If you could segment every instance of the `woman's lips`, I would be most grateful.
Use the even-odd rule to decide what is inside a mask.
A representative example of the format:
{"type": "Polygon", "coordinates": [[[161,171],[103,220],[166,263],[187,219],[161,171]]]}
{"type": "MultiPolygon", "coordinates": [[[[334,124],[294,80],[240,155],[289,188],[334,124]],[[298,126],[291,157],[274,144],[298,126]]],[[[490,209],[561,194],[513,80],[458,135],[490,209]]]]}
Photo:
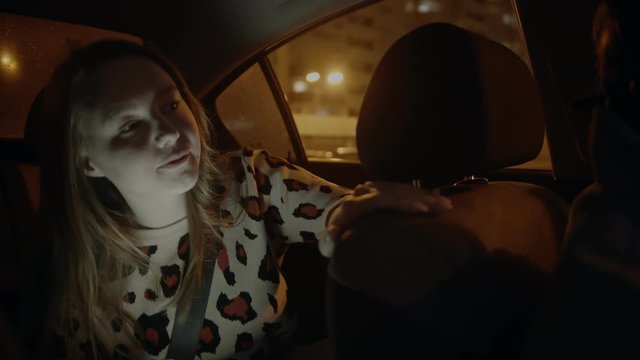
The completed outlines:
{"type": "Polygon", "coordinates": [[[190,157],[190,153],[186,152],[185,154],[181,155],[180,155],[176,158],[167,162],[159,167],[159,169],[168,169],[177,167],[187,163],[190,157]]]}

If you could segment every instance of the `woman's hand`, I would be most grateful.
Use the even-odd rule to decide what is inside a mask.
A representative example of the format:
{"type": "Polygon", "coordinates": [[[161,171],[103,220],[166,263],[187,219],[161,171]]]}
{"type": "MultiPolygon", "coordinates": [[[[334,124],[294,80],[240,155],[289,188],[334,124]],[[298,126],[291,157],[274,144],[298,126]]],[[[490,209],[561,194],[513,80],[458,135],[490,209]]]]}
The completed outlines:
{"type": "Polygon", "coordinates": [[[447,197],[440,195],[438,191],[415,188],[407,184],[387,182],[373,182],[369,181],[356,187],[352,193],[344,197],[328,217],[326,229],[327,235],[324,239],[320,239],[319,250],[325,257],[332,257],[335,242],[342,240],[349,225],[362,216],[384,209],[402,211],[410,213],[416,213],[439,212],[452,209],[452,203],[447,197]]]}

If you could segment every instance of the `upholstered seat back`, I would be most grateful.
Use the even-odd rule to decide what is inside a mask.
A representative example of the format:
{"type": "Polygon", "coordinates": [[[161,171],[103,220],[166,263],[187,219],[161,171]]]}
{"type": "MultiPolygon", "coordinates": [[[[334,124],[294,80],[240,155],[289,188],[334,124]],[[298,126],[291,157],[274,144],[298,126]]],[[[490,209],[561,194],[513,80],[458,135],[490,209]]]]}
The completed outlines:
{"type": "Polygon", "coordinates": [[[404,181],[417,178],[441,185],[468,175],[474,175],[523,163],[534,158],[540,152],[544,131],[543,113],[537,85],[525,63],[514,53],[502,45],[449,24],[436,23],[417,28],[394,43],[382,58],[373,75],[362,104],[357,127],[357,142],[360,159],[373,178],[395,181],[404,181]]]}
{"type": "MultiPolygon", "coordinates": [[[[514,182],[471,181],[453,184],[467,175],[490,175],[493,171],[530,160],[539,152],[543,135],[543,115],[536,84],[527,66],[513,53],[501,45],[449,24],[431,24],[413,31],[396,42],[388,51],[375,71],[364,101],[357,130],[358,146],[363,165],[372,178],[393,181],[420,180],[424,184],[440,187],[452,200],[454,209],[437,215],[413,215],[391,212],[380,212],[357,222],[352,228],[351,236],[337,247],[329,269],[334,286],[358,296],[371,299],[393,314],[393,322],[403,318],[422,335],[358,345],[358,334],[378,333],[389,326],[368,324],[360,330],[349,316],[333,316],[331,321],[337,355],[347,358],[368,346],[373,346],[372,354],[381,354],[391,347],[419,355],[473,358],[513,358],[522,339],[526,322],[549,275],[554,269],[560,254],[568,205],[550,190],[533,184],[514,182]]],[[[348,300],[330,299],[330,306],[337,314],[358,313],[359,309],[347,309],[348,300]]]]}

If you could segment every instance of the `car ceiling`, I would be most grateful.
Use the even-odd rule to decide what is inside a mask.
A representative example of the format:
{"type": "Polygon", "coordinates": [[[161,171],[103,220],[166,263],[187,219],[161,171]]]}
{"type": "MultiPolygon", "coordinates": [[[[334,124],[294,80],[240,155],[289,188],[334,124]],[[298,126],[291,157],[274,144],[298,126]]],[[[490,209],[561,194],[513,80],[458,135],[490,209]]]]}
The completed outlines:
{"type": "Polygon", "coordinates": [[[208,92],[235,68],[249,60],[256,54],[307,28],[355,7],[363,6],[377,0],[322,0],[318,1],[300,0],[200,0],[179,2],[167,2],[147,0],[114,0],[106,2],[47,1],[37,2],[29,1],[9,6],[2,5],[1,11],[96,27],[136,35],[159,46],[181,69],[194,91],[201,96],[208,92]]]}

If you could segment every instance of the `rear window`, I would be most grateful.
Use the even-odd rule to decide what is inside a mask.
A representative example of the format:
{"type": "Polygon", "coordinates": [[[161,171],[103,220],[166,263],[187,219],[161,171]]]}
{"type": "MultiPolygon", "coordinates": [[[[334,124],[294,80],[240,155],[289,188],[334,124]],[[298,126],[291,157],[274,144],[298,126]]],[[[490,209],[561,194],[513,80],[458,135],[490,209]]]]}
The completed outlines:
{"type": "MultiPolygon", "coordinates": [[[[510,0],[385,0],[349,14],[315,29],[297,38],[270,54],[270,59],[287,98],[309,159],[341,159],[351,161],[359,161],[355,141],[355,129],[360,106],[375,67],[392,43],[414,28],[433,22],[448,22],[481,34],[506,46],[519,56],[530,67],[515,11],[510,0]]],[[[530,168],[551,169],[546,140],[541,155],[533,162],[523,166],[530,168]]]]}
{"type": "Polygon", "coordinates": [[[23,137],[25,123],[32,101],[40,90],[44,87],[56,66],[69,56],[70,52],[74,49],[101,39],[123,39],[142,43],[141,39],[130,35],[83,26],[4,13],[0,13],[0,138],[11,139],[19,139],[23,137]]]}

